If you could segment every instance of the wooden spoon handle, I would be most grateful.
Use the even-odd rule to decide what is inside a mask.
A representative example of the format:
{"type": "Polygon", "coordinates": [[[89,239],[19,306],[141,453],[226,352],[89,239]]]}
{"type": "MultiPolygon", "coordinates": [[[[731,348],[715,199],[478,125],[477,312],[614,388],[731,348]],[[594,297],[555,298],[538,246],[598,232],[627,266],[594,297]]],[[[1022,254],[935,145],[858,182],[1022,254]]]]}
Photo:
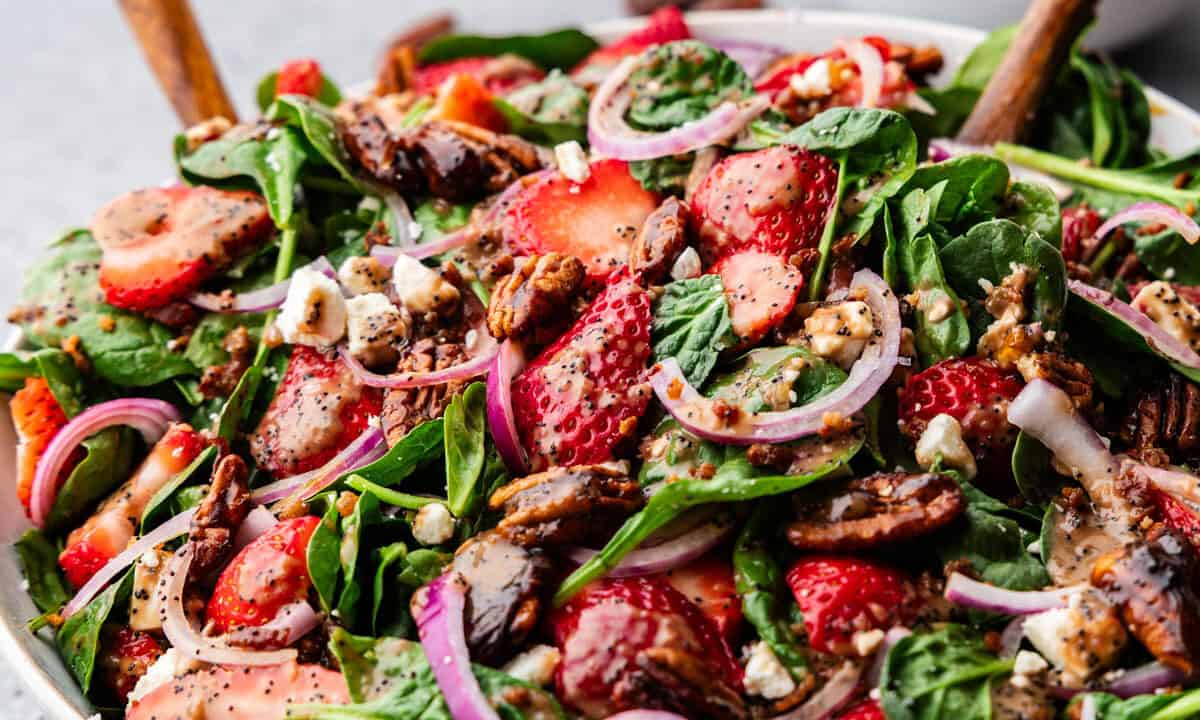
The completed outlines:
{"type": "Polygon", "coordinates": [[[1023,138],[1042,100],[1054,81],[1058,70],[1067,58],[1071,47],[1083,29],[1095,16],[1096,0],[1033,0],[1018,29],[1012,43],[958,135],[959,142],[988,145],[998,142],[1017,142],[1023,138]]]}
{"type": "Polygon", "coordinates": [[[222,116],[233,122],[237,122],[236,112],[228,97],[204,39],[186,0],[118,0],[123,12],[146,57],[147,61],[184,126],[190,126],[213,117],[222,116]]]}

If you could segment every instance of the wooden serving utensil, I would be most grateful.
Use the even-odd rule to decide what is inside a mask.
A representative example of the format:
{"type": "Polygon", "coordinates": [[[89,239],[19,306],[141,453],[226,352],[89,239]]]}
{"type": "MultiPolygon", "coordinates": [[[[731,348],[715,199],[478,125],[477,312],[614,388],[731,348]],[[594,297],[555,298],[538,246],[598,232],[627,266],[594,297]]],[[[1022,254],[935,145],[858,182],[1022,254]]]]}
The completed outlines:
{"type": "Polygon", "coordinates": [[[1024,136],[1042,100],[1054,81],[1058,70],[1066,59],[1072,46],[1085,26],[1095,18],[1097,0],[1033,0],[1021,23],[1013,40],[997,70],[987,85],[957,137],[960,142],[981,145],[991,145],[998,142],[1019,142],[1024,136]]]}
{"type": "Polygon", "coordinates": [[[236,124],[237,117],[187,0],[119,0],[119,4],[152,70],[180,120],[186,127],[220,115],[236,124]]]}

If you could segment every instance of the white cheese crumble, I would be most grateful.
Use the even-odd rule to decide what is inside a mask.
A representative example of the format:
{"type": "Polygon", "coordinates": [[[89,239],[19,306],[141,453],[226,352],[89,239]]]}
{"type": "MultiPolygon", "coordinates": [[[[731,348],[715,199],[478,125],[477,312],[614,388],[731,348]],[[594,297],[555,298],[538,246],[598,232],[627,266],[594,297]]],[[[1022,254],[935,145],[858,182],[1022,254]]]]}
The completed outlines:
{"type": "Polygon", "coordinates": [[[412,526],[412,532],[415,539],[424,545],[430,546],[442,544],[452,538],[455,530],[455,519],[445,505],[441,503],[432,503],[422,507],[417,513],[412,526]]]}
{"type": "Polygon", "coordinates": [[[553,681],[555,671],[561,661],[561,653],[557,648],[546,645],[535,645],[512,659],[500,669],[509,676],[536,686],[547,686],[553,681]]]}
{"type": "Polygon", "coordinates": [[[1159,327],[1194,350],[1200,350],[1200,311],[1191,302],[1179,295],[1169,283],[1158,281],[1146,284],[1132,301],[1132,306],[1146,315],[1159,327]]]}
{"type": "Polygon", "coordinates": [[[962,438],[962,427],[955,418],[946,414],[939,414],[930,421],[916,444],[915,453],[918,464],[928,470],[940,459],[944,465],[961,471],[969,480],[977,474],[977,468],[973,454],[962,438]]]}
{"type": "Polygon", "coordinates": [[[827,59],[823,58],[814,62],[802,73],[793,74],[789,79],[789,85],[792,91],[799,97],[803,99],[814,99],[828,97],[832,92],[830,65],[827,59]]]}
{"type": "Polygon", "coordinates": [[[347,315],[346,305],[339,286],[336,281],[311,268],[301,268],[293,274],[287,295],[277,320],[277,325],[285,342],[316,347],[326,347],[336,344],[345,334],[347,315]]]}
{"type": "Polygon", "coordinates": [[[353,256],[346,259],[337,271],[337,278],[342,287],[352,295],[359,295],[383,292],[390,276],[389,270],[375,258],[368,256],[353,256]]]}
{"type": "Polygon", "coordinates": [[[392,282],[397,296],[405,307],[412,312],[421,314],[435,312],[456,304],[459,298],[459,292],[456,287],[443,279],[440,273],[424,265],[420,260],[401,254],[392,270],[392,282]]]}
{"type": "Polygon", "coordinates": [[[874,332],[873,314],[867,303],[857,300],[850,300],[819,307],[804,321],[805,338],[814,353],[833,362],[843,368],[850,368],[859,357],[874,332]]]}
{"type": "Polygon", "coordinates": [[[686,247],[676,259],[671,269],[670,274],[673,280],[681,280],[695,278],[701,274],[702,268],[701,260],[696,250],[691,247],[686,247]]]}
{"type": "Polygon", "coordinates": [[[578,141],[572,140],[555,145],[554,152],[560,173],[570,180],[576,183],[586,182],[590,176],[590,166],[587,155],[578,141]]]}
{"type": "Polygon", "coordinates": [[[778,699],[786,696],[795,690],[795,682],[789,673],[765,642],[759,641],[747,647],[744,680],[744,686],[747,693],[769,699],[778,699]]]}
{"type": "Polygon", "coordinates": [[[346,303],[348,318],[347,325],[348,349],[351,355],[368,366],[373,366],[395,360],[398,354],[396,343],[406,338],[409,331],[409,323],[406,319],[404,311],[394,305],[382,293],[370,293],[350,298],[346,303]]]}

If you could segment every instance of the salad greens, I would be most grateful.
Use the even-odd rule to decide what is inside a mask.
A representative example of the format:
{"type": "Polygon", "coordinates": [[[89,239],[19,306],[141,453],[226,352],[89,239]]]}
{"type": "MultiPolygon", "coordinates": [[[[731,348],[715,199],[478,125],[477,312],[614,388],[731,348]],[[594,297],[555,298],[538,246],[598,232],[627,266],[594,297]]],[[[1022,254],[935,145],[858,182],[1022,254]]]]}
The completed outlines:
{"type": "Polygon", "coordinates": [[[950,717],[966,720],[987,720],[992,717],[991,690],[994,682],[1012,672],[1013,660],[1000,658],[987,649],[981,634],[962,625],[948,625],[934,632],[915,633],[897,642],[888,652],[880,681],[881,702],[887,717],[897,720],[933,720],[950,717]]]}
{"type": "Polygon", "coordinates": [[[420,52],[421,61],[427,63],[444,62],[461,58],[513,54],[531,61],[545,69],[570,69],[599,47],[596,41],[583,32],[573,29],[564,29],[540,35],[519,35],[496,37],[489,37],[474,35],[449,35],[437,38],[424,45],[420,52]]]}
{"type": "Polygon", "coordinates": [[[655,358],[676,357],[689,381],[698,386],[705,381],[716,365],[721,352],[733,346],[734,340],[728,307],[720,277],[716,275],[708,275],[698,278],[675,281],[665,286],[662,296],[656,302],[652,334],[655,358]]]}

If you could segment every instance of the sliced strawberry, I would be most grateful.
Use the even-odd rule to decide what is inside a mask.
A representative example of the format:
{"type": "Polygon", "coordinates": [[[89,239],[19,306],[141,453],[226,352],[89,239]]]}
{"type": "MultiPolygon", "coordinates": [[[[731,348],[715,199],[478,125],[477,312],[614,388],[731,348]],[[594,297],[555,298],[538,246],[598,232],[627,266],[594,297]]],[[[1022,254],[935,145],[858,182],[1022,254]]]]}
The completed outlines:
{"type": "Polygon", "coordinates": [[[99,210],[92,224],[92,231],[103,253],[98,280],[108,302],[118,307],[136,311],[152,310],[182,299],[231,262],[239,254],[264,238],[271,228],[271,220],[264,199],[255,193],[224,191],[202,186],[193,188],[177,186],[137,190],[117,198],[99,210]]]}
{"type": "MultiPolygon", "coordinates": [[[[45,450],[57,432],[69,421],[45,380],[39,377],[26,378],[25,386],[14,394],[10,402],[10,410],[19,441],[17,451],[18,464],[17,497],[28,513],[33,479],[36,473],[37,464],[45,450]]],[[[58,477],[58,484],[60,488],[84,454],[83,449],[77,449],[58,477]]]]}
{"type": "Polygon", "coordinates": [[[852,706],[841,714],[837,716],[837,720],[886,720],[886,717],[878,700],[868,698],[852,706]]]}
{"type": "Polygon", "coordinates": [[[664,576],[671,585],[700,608],[703,613],[710,619],[726,641],[733,646],[739,635],[743,618],[741,600],[736,588],[732,565],[727,557],[712,554],[683,566],[666,572],[664,576]]]}
{"type": "Polygon", "coordinates": [[[446,120],[466,123],[498,132],[506,132],[508,128],[507,120],[494,104],[494,96],[473,76],[460,73],[451,76],[439,86],[433,105],[425,117],[426,120],[446,120]]]}
{"type": "Polygon", "coordinates": [[[343,674],[317,665],[299,664],[293,661],[275,666],[230,668],[217,666],[172,678],[129,705],[125,717],[129,720],[169,720],[179,718],[202,718],[206,720],[244,720],[248,718],[284,718],[289,704],[345,704],[351,702],[343,674]]]}
{"type": "MultiPolygon", "coordinates": [[[[650,707],[643,696],[647,685],[660,688],[653,707],[663,707],[674,694],[646,672],[654,651],[660,649],[685,654],[701,664],[713,681],[731,688],[741,688],[741,670],[713,623],[692,603],[660,576],[646,577],[602,580],[589,586],[550,616],[550,624],[562,658],[556,677],[559,698],[590,717],[603,717],[634,707],[650,707]]],[[[666,706],[676,712],[686,709],[666,706]]]]}
{"type": "MultiPolygon", "coordinates": [[[[849,58],[844,48],[840,47],[818,55],[799,53],[776,62],[754,83],[757,92],[770,94],[778,106],[795,119],[812,116],[825,109],[841,106],[852,107],[861,104],[862,84],[861,72],[856,62],[849,58]],[[803,80],[792,90],[793,79],[803,75],[803,80]],[[820,67],[814,67],[820,61],[820,67]]],[[[884,63],[882,84],[878,107],[906,106],[916,86],[901,63],[892,61],[892,45],[880,36],[865,36],[860,41],[877,49],[884,63]]]]}
{"type": "Polygon", "coordinates": [[[804,282],[804,276],[784,258],[773,254],[755,251],[745,251],[727,256],[711,268],[711,272],[720,275],[730,309],[730,317],[733,330],[742,344],[753,344],[789,315],[795,305],[804,282]]]}
{"type": "Polygon", "coordinates": [[[651,396],[643,377],[650,355],[651,295],[626,274],[616,276],[569,330],[531,362],[512,383],[512,406],[518,430],[534,471],[554,465],[594,464],[612,459],[614,448],[633,434],[651,396]]]}
{"type": "Polygon", "coordinates": [[[1079,262],[1083,254],[1085,243],[1090,242],[1103,221],[1097,211],[1086,205],[1081,205],[1062,209],[1062,242],[1061,247],[1063,258],[1068,261],[1079,262]]]}
{"type": "Polygon", "coordinates": [[[1023,387],[1020,376],[1014,372],[1003,370],[989,360],[969,358],[946,360],[910,377],[899,396],[899,422],[901,430],[912,439],[919,439],[929,421],[941,414],[951,415],[962,425],[964,439],[977,454],[1010,448],[1015,441],[1016,431],[1007,421],[1007,406],[1023,387]]]}
{"type": "Polygon", "coordinates": [[[321,67],[316,60],[306,58],[287,61],[281,68],[277,76],[275,95],[295,94],[315,98],[319,95],[323,81],[321,67]]]}
{"type": "Polygon", "coordinates": [[[84,524],[69,535],[64,549],[59,558],[59,563],[72,584],[78,588],[107,561],[123,551],[136,534],[136,527],[147,504],[158,490],[192,462],[207,445],[207,440],[185,423],[172,425],[126,482],[104,501],[97,510],[84,524]]]}
{"type": "Polygon", "coordinates": [[[515,198],[504,219],[502,229],[505,242],[515,253],[529,255],[556,252],[581,258],[592,280],[602,280],[626,263],[633,240],[645,220],[659,205],[659,196],[646,190],[629,172],[628,163],[619,160],[607,159],[591,163],[590,177],[584,183],[576,183],[556,172],[528,186],[515,198]]]}
{"type": "Polygon", "coordinates": [[[1161,490],[1151,484],[1149,488],[1151,501],[1163,523],[1189,540],[1195,547],[1200,548],[1200,516],[1186,504],[1172,495],[1161,490]]]}
{"type": "Polygon", "coordinates": [[[692,35],[681,10],[674,6],[666,6],[655,11],[648,17],[646,26],[615,42],[595,50],[572,70],[572,75],[578,78],[592,78],[602,74],[606,69],[615,65],[626,56],[634,54],[652,46],[691,38],[692,35]]]}
{"type": "Polygon", "coordinates": [[[147,633],[135,631],[128,627],[123,626],[118,628],[105,628],[102,650],[97,659],[97,664],[103,680],[108,689],[123,703],[150,666],[163,654],[164,650],[157,640],[147,633]]]}
{"type": "Polygon", "coordinates": [[[755,83],[755,89],[760,92],[773,94],[787,87],[793,75],[802,75],[814,63],[824,56],[805,53],[801,53],[781,60],[773,64],[755,83]]]}
{"type": "Polygon", "coordinates": [[[463,58],[421,66],[415,73],[414,91],[420,94],[434,94],[448,78],[458,74],[464,74],[472,76],[494,95],[505,95],[530,83],[539,81],[545,77],[545,73],[533,63],[512,55],[498,57],[480,56],[463,58]]]}
{"type": "Polygon", "coordinates": [[[857,655],[852,641],[855,633],[877,629],[888,629],[895,625],[909,623],[916,617],[919,600],[915,588],[905,573],[884,564],[856,557],[827,555],[802,557],[787,573],[786,580],[802,612],[810,646],[820,652],[844,655],[857,655]]]}
{"type": "Polygon", "coordinates": [[[302,473],[322,466],[366,430],[371,418],[380,416],[382,408],[382,392],[376,388],[365,387],[358,383],[348,368],[334,356],[304,345],[295,345],[287,369],[270,405],[250,439],[250,449],[259,467],[280,478],[302,473]]]}
{"type": "Polygon", "coordinates": [[[742,250],[758,250],[785,258],[818,247],[837,194],[837,167],[829,158],[795,146],[781,145],[753,152],[730,156],[712,168],[699,186],[692,200],[692,212],[699,231],[699,251],[705,262],[710,264],[742,250]]]}
{"type": "Polygon", "coordinates": [[[206,618],[219,635],[245,627],[258,627],[272,620],[283,606],[305,600],[310,584],[306,555],[309,540],[320,521],[318,517],[306,516],[283,521],[242,549],[225,568],[219,577],[206,609],[206,618]]]}

